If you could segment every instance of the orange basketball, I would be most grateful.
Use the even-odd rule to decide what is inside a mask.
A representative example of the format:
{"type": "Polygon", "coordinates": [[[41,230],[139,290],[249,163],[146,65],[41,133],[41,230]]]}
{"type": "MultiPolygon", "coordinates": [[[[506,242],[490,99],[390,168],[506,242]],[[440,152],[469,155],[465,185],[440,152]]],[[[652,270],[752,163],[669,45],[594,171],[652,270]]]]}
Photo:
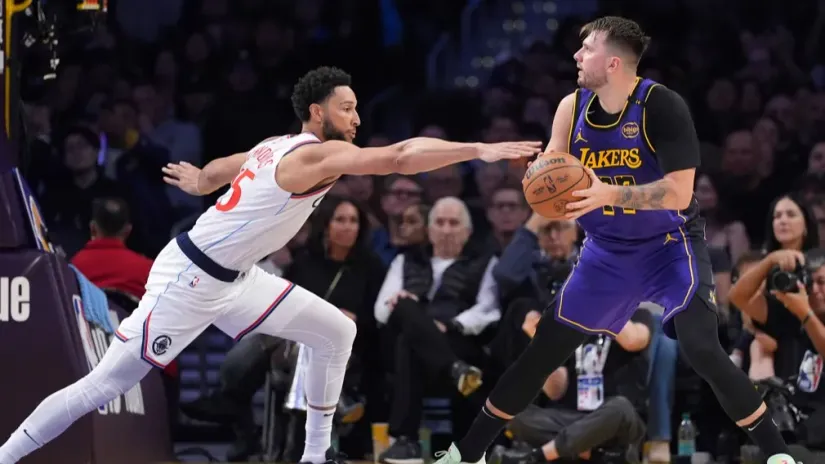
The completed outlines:
{"type": "Polygon", "coordinates": [[[551,219],[559,219],[565,216],[567,203],[578,201],[578,197],[574,197],[571,193],[591,187],[591,180],[583,166],[578,159],[569,154],[554,152],[538,156],[527,171],[522,182],[525,197],[531,208],[541,216],[551,219]]]}

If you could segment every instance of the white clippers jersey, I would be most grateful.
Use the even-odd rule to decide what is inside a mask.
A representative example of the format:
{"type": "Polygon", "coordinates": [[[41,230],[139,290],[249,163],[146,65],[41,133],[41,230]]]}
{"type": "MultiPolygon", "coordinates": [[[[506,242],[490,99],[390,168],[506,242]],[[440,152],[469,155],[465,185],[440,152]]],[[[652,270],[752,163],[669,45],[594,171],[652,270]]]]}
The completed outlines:
{"type": "Polygon", "coordinates": [[[211,259],[228,269],[246,271],[262,259],[285,246],[298,232],[331,186],[326,186],[315,191],[300,195],[295,195],[280,188],[275,179],[276,168],[282,157],[302,145],[321,142],[311,133],[304,133],[270,139],[262,142],[248,152],[247,159],[238,175],[233,181],[228,191],[200,217],[189,233],[192,242],[211,259]]]}

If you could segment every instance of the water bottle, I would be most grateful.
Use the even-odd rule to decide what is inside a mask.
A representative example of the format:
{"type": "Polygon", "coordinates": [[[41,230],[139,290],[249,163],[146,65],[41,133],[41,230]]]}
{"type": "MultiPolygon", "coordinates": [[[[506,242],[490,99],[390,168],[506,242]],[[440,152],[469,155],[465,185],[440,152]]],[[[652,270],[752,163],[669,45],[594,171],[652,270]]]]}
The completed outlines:
{"type": "Polygon", "coordinates": [[[678,429],[678,448],[677,455],[680,457],[688,457],[693,455],[696,450],[696,438],[697,432],[695,426],[691,420],[688,413],[684,413],[682,416],[682,420],[678,429]]]}

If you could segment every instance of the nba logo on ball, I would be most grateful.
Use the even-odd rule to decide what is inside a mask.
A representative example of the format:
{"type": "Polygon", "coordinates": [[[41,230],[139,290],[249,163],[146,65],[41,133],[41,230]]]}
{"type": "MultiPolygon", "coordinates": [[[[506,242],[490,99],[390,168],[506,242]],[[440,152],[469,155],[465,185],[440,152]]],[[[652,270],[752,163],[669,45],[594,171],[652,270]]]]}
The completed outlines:
{"type": "Polygon", "coordinates": [[[634,122],[628,122],[622,126],[621,130],[624,137],[628,139],[632,139],[638,136],[640,130],[638,124],[634,122]]]}

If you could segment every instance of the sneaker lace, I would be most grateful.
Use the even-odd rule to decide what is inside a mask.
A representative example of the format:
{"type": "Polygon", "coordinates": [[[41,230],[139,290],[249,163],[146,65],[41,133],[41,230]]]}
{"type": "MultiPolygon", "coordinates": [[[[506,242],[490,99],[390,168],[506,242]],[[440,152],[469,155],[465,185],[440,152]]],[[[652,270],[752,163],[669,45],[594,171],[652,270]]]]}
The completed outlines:
{"type": "Polygon", "coordinates": [[[434,455],[435,457],[439,459],[443,457],[448,454],[448,451],[437,451],[434,455]]]}

